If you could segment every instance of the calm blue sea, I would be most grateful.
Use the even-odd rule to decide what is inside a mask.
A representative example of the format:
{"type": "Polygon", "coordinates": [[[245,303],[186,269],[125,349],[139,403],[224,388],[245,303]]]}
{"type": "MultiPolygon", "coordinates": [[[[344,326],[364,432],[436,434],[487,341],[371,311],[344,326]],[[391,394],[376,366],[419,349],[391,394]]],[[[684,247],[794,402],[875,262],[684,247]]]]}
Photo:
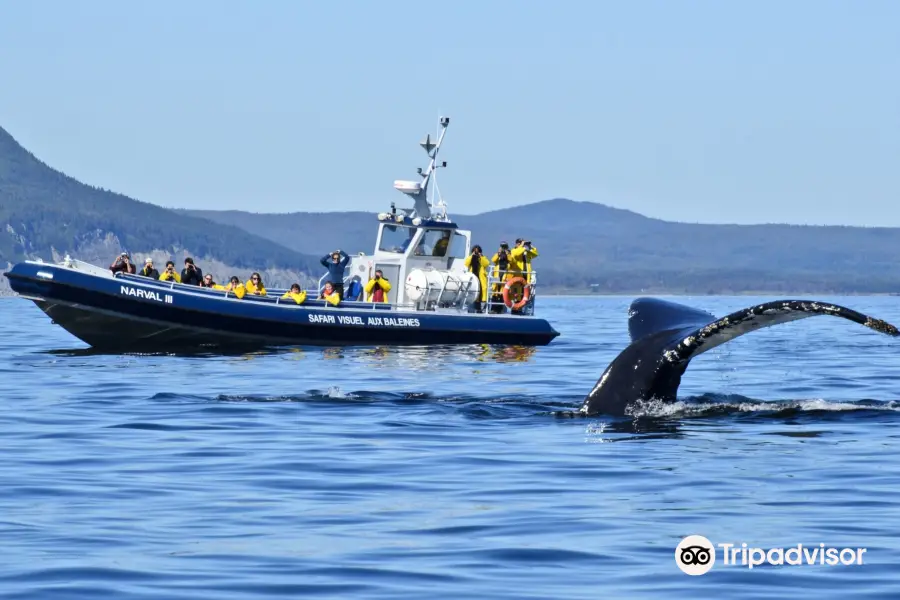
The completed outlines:
{"type": "MultiPolygon", "coordinates": [[[[554,413],[577,408],[608,362],[627,344],[626,313],[630,298],[541,298],[537,308],[563,335],[546,348],[318,348],[218,357],[92,354],[24,299],[0,299],[0,598],[98,599],[399,598],[669,598],[900,597],[900,342],[838,318],[816,317],[749,334],[696,359],[683,380],[681,403],[652,409],[640,419],[564,418],[554,413]],[[690,577],[676,567],[675,545],[692,533],[722,543],[769,549],[788,546],[866,548],[863,565],[764,566],[716,565],[706,575],[690,577]]],[[[824,298],[900,324],[900,297],[824,298]]],[[[763,298],[699,297],[679,300],[723,315],[763,298]]]]}

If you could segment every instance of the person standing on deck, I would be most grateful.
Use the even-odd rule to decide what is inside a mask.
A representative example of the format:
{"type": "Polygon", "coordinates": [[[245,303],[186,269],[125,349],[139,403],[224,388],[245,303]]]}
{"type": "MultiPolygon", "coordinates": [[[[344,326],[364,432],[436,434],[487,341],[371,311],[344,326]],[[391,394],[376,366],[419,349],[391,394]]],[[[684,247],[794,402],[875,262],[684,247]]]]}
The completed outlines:
{"type": "Polygon", "coordinates": [[[337,293],[340,298],[343,298],[343,289],[344,271],[351,258],[343,250],[339,249],[323,257],[320,262],[328,271],[329,277],[334,293],[337,293]]]}
{"type": "Polygon", "coordinates": [[[481,245],[475,245],[472,249],[471,255],[465,258],[465,265],[472,273],[478,277],[480,286],[480,292],[478,298],[474,304],[476,312],[482,312],[482,304],[487,301],[487,270],[490,264],[487,258],[483,256],[481,245]]]}
{"type": "Polygon", "coordinates": [[[366,298],[366,302],[377,302],[388,303],[388,293],[391,289],[391,283],[383,278],[383,273],[380,269],[375,271],[374,278],[370,278],[365,286],[366,298]]]}
{"type": "Polygon", "coordinates": [[[511,262],[515,262],[515,270],[523,274],[527,283],[532,283],[531,270],[532,272],[531,263],[532,259],[537,257],[538,253],[537,249],[533,247],[531,242],[518,237],[515,248],[510,253],[511,262]]]}
{"type": "Polygon", "coordinates": [[[498,252],[493,255],[491,262],[494,266],[492,275],[495,282],[492,286],[491,295],[491,299],[492,303],[491,312],[503,313],[505,310],[502,300],[501,289],[505,281],[513,276],[510,272],[512,265],[512,261],[509,255],[509,247],[507,241],[501,241],[498,252]]]}

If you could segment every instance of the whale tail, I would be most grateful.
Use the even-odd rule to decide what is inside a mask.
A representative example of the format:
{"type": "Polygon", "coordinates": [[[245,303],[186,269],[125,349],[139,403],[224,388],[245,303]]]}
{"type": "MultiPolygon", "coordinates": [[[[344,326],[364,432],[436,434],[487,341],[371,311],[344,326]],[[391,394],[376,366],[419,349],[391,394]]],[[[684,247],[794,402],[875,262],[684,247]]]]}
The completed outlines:
{"type": "Polygon", "coordinates": [[[629,312],[629,331],[632,342],[606,369],[591,392],[585,399],[579,412],[584,415],[605,414],[623,416],[632,403],[653,398],[674,401],[683,374],[692,358],[744,334],[767,327],[819,315],[827,315],[844,318],[884,334],[900,337],[900,330],[889,323],[836,304],[809,300],[778,300],[745,308],[720,318],[694,308],[671,302],[652,298],[639,298],[632,303],[629,312]]]}

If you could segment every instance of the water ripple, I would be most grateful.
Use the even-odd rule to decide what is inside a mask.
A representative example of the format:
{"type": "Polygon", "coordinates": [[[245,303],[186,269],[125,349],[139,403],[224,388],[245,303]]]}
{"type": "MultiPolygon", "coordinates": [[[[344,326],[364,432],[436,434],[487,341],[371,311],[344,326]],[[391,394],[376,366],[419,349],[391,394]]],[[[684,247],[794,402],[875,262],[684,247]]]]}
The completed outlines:
{"type": "MultiPolygon", "coordinates": [[[[240,354],[108,354],[85,349],[24,300],[0,300],[0,371],[4,378],[0,436],[4,453],[0,468],[0,589],[4,598],[223,599],[313,596],[319,598],[511,598],[682,597],[780,598],[790,593],[827,597],[894,598],[899,585],[895,565],[900,561],[897,452],[900,447],[900,356],[896,342],[846,323],[813,318],[747,335],[697,358],[685,375],[678,403],[645,403],[627,418],[580,418],[573,413],[604,367],[628,341],[625,319],[629,298],[544,298],[540,309],[564,335],[550,347],[314,348],[240,354]],[[686,577],[674,565],[674,548],[686,534],[765,548],[823,544],[869,548],[864,566],[743,567],[718,565],[704,577],[686,577]]],[[[834,300],[898,323],[900,307],[892,298],[858,298],[834,300]]],[[[685,300],[722,315],[759,299],[705,297],[685,300]]]]}

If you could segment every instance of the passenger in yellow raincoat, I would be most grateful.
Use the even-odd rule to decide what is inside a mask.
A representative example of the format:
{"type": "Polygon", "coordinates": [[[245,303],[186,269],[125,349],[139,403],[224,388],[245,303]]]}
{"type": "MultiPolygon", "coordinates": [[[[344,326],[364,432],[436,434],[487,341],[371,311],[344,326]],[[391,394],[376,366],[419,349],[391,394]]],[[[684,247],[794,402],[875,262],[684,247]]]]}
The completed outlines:
{"type": "Polygon", "coordinates": [[[374,276],[365,284],[364,288],[367,302],[377,302],[388,303],[388,293],[392,287],[389,281],[384,278],[382,270],[376,270],[374,276]]]}
{"type": "Polygon", "coordinates": [[[487,271],[490,265],[489,261],[482,253],[482,249],[480,245],[475,245],[472,249],[471,255],[465,258],[465,266],[475,275],[479,278],[480,288],[480,293],[475,303],[475,308],[476,312],[482,312],[482,306],[487,300],[487,271]]]}
{"type": "Polygon", "coordinates": [[[510,270],[523,274],[528,283],[532,283],[531,270],[532,272],[531,263],[532,259],[538,257],[538,250],[532,246],[531,242],[518,238],[516,241],[516,245],[510,253],[510,261],[511,265],[510,270]]]}
{"type": "Polygon", "coordinates": [[[232,276],[228,285],[227,286],[215,285],[213,289],[220,289],[229,292],[233,292],[238,299],[243,298],[246,293],[246,289],[237,276],[232,276]]]}
{"type": "Polygon", "coordinates": [[[263,284],[260,273],[254,272],[249,280],[246,282],[245,287],[248,293],[261,296],[266,296],[267,292],[263,284]]]}
{"type": "Polygon", "coordinates": [[[174,262],[170,260],[166,262],[166,269],[160,274],[159,279],[161,281],[174,281],[180,283],[181,279],[180,275],[174,268],[174,262]]]}
{"type": "Polygon", "coordinates": [[[504,240],[500,245],[498,252],[493,255],[490,262],[494,265],[493,274],[494,279],[501,281],[505,281],[511,276],[510,272],[515,266],[510,256],[510,251],[507,243],[504,240]]]}
{"type": "Polygon", "coordinates": [[[493,255],[491,262],[494,266],[492,276],[496,282],[492,285],[491,296],[491,312],[504,312],[503,300],[501,295],[502,291],[503,283],[515,275],[510,271],[514,266],[514,262],[510,257],[509,247],[506,241],[501,241],[498,252],[493,255]]]}
{"type": "Polygon", "coordinates": [[[292,299],[298,304],[302,304],[306,299],[307,295],[306,291],[302,290],[299,285],[295,283],[291,287],[289,291],[284,294],[281,298],[284,299],[292,299]]]}

